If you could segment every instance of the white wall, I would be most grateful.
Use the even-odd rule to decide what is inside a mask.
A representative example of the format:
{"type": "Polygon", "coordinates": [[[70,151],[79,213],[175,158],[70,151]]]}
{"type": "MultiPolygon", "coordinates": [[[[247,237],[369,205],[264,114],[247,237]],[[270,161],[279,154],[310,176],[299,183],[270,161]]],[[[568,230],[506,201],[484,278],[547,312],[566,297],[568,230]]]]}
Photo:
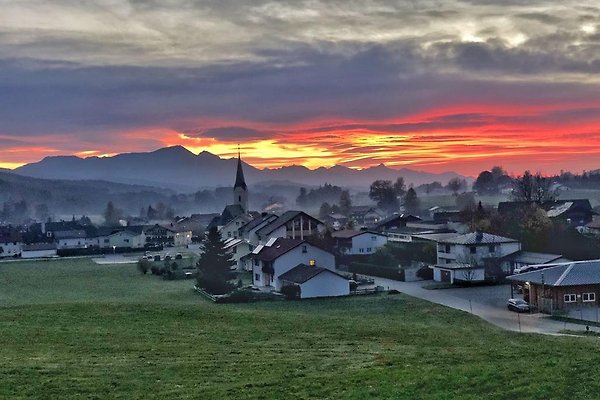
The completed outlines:
{"type": "Polygon", "coordinates": [[[438,259],[437,263],[442,266],[447,259],[461,263],[469,263],[474,262],[478,264],[482,263],[484,258],[488,258],[492,257],[497,258],[503,257],[507,255],[515,253],[521,249],[520,243],[516,242],[514,243],[506,243],[494,244],[494,252],[490,252],[488,247],[493,244],[467,245],[458,245],[450,244],[450,253],[443,252],[439,250],[445,250],[447,244],[441,243],[438,244],[438,251],[437,255],[438,259]],[[471,247],[475,247],[476,251],[475,253],[471,253],[471,247]]]}
{"type": "Polygon", "coordinates": [[[310,260],[315,260],[317,266],[329,269],[333,271],[335,270],[335,257],[334,255],[309,244],[304,243],[299,246],[291,250],[287,253],[275,260],[273,264],[274,272],[274,280],[273,284],[277,290],[280,290],[282,285],[278,277],[293,268],[300,264],[304,264],[309,265],[310,260]],[[306,246],[307,252],[303,254],[302,250],[302,246],[306,246]]]}
{"type": "Polygon", "coordinates": [[[19,242],[8,242],[4,243],[0,243],[0,247],[4,250],[1,254],[0,252],[0,258],[5,257],[12,257],[21,253],[23,244],[19,242]]]}
{"type": "Polygon", "coordinates": [[[451,283],[455,283],[456,280],[463,281],[467,281],[476,282],[485,280],[485,272],[483,268],[479,269],[465,270],[464,269],[452,271],[451,276],[451,283]]]}
{"type": "Polygon", "coordinates": [[[357,255],[364,254],[371,254],[375,252],[380,248],[384,246],[388,242],[387,236],[372,233],[366,232],[352,237],[352,247],[349,254],[357,255]]]}
{"type": "Polygon", "coordinates": [[[334,296],[342,296],[350,294],[349,284],[348,280],[335,274],[327,272],[323,272],[303,284],[300,285],[301,291],[301,298],[327,297],[334,296]]]}
{"type": "Polygon", "coordinates": [[[23,251],[21,257],[25,259],[34,258],[38,258],[53,257],[57,255],[57,253],[56,249],[51,249],[53,250],[45,250],[27,251],[23,251]]]}

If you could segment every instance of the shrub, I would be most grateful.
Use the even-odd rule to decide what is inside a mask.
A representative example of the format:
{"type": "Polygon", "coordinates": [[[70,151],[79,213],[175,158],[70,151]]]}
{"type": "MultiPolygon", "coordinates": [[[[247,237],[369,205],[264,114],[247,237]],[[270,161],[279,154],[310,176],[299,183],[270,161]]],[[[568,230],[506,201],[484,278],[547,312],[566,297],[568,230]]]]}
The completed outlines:
{"type": "Polygon", "coordinates": [[[281,288],[280,292],[289,300],[299,299],[301,294],[301,290],[299,286],[297,285],[286,285],[281,288]]]}
{"type": "Polygon", "coordinates": [[[151,273],[154,275],[159,275],[159,272],[160,270],[157,266],[153,265],[152,265],[150,269],[151,273]]]}
{"type": "Polygon", "coordinates": [[[255,300],[255,297],[253,292],[249,290],[235,290],[228,295],[217,299],[217,303],[246,303],[255,300]]]}
{"type": "Polygon", "coordinates": [[[142,259],[138,261],[137,266],[138,270],[143,274],[146,274],[151,268],[151,263],[147,260],[142,259]]]}

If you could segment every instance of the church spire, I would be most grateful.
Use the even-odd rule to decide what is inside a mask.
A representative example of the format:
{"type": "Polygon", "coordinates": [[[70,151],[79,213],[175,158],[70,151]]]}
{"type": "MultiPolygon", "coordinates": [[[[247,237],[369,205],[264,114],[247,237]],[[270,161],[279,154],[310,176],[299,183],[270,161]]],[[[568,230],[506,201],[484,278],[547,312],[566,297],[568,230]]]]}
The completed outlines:
{"type": "Polygon", "coordinates": [[[245,181],[241,159],[239,144],[238,146],[238,158],[237,169],[236,178],[234,186],[234,189],[239,187],[244,189],[244,190],[248,189],[245,181]]]}

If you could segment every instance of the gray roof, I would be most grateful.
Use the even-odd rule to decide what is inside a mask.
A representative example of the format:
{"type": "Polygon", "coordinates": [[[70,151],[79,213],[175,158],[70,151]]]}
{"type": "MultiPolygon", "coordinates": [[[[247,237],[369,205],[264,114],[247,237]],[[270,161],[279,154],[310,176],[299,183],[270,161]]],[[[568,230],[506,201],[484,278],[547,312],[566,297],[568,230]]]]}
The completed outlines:
{"type": "Polygon", "coordinates": [[[518,242],[517,240],[491,234],[478,232],[470,233],[456,236],[441,240],[438,241],[441,243],[455,244],[462,245],[476,245],[506,243],[513,243],[518,242]]]}
{"type": "Polygon", "coordinates": [[[55,231],[54,234],[54,238],[57,239],[71,239],[86,238],[87,236],[85,231],[83,230],[68,230],[64,231],[55,231]]]}
{"type": "Polygon", "coordinates": [[[452,270],[473,269],[484,269],[484,267],[482,266],[476,266],[466,263],[449,263],[447,264],[443,264],[435,265],[435,268],[452,270]]]}
{"type": "MultiPolygon", "coordinates": [[[[322,222],[311,216],[301,211],[287,211],[278,218],[273,221],[267,225],[258,230],[257,233],[260,235],[267,235],[274,231],[280,227],[286,224],[290,221],[301,215],[303,215],[318,224],[322,224],[322,222]]],[[[306,226],[308,228],[308,222],[306,226]]],[[[314,227],[316,230],[316,225],[314,227]]]]}
{"type": "Polygon", "coordinates": [[[541,270],[532,271],[510,276],[507,278],[513,281],[522,282],[528,282],[536,284],[543,284],[549,286],[568,286],[591,285],[600,284],[600,260],[585,261],[557,264],[541,270]]]}
{"type": "Polygon", "coordinates": [[[336,275],[346,280],[346,278],[326,268],[315,266],[311,267],[304,264],[299,264],[299,265],[279,276],[280,280],[301,284],[306,282],[318,275],[324,272],[328,272],[332,274],[336,275]]]}
{"type": "MultiPolygon", "coordinates": [[[[536,264],[547,264],[558,260],[563,258],[563,255],[544,253],[522,251],[517,252],[506,256],[504,259],[510,261],[533,265],[536,264]]],[[[562,261],[566,262],[570,260],[564,259],[562,261]]]]}

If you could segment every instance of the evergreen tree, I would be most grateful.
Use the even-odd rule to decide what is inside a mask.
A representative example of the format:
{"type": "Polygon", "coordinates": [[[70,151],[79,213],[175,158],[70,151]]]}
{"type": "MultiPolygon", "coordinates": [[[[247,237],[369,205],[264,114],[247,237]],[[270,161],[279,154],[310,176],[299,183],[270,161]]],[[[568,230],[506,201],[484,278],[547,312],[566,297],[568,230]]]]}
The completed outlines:
{"type": "Polygon", "coordinates": [[[406,193],[405,197],[404,198],[404,206],[407,213],[413,213],[413,214],[418,212],[419,204],[419,199],[418,199],[416,191],[411,187],[406,193]]]}
{"type": "Polygon", "coordinates": [[[119,225],[123,212],[113,205],[112,201],[109,201],[103,214],[105,222],[105,225],[110,226],[114,226],[119,225]]]}
{"type": "Polygon", "coordinates": [[[345,216],[349,216],[351,211],[352,204],[349,192],[348,190],[345,190],[341,192],[339,203],[340,213],[345,216]]]}
{"type": "Polygon", "coordinates": [[[224,294],[233,290],[234,286],[230,281],[236,276],[230,269],[235,264],[230,255],[226,252],[224,242],[216,228],[212,228],[205,240],[202,247],[203,252],[196,265],[198,270],[198,276],[197,281],[199,286],[213,294],[224,294]]]}

